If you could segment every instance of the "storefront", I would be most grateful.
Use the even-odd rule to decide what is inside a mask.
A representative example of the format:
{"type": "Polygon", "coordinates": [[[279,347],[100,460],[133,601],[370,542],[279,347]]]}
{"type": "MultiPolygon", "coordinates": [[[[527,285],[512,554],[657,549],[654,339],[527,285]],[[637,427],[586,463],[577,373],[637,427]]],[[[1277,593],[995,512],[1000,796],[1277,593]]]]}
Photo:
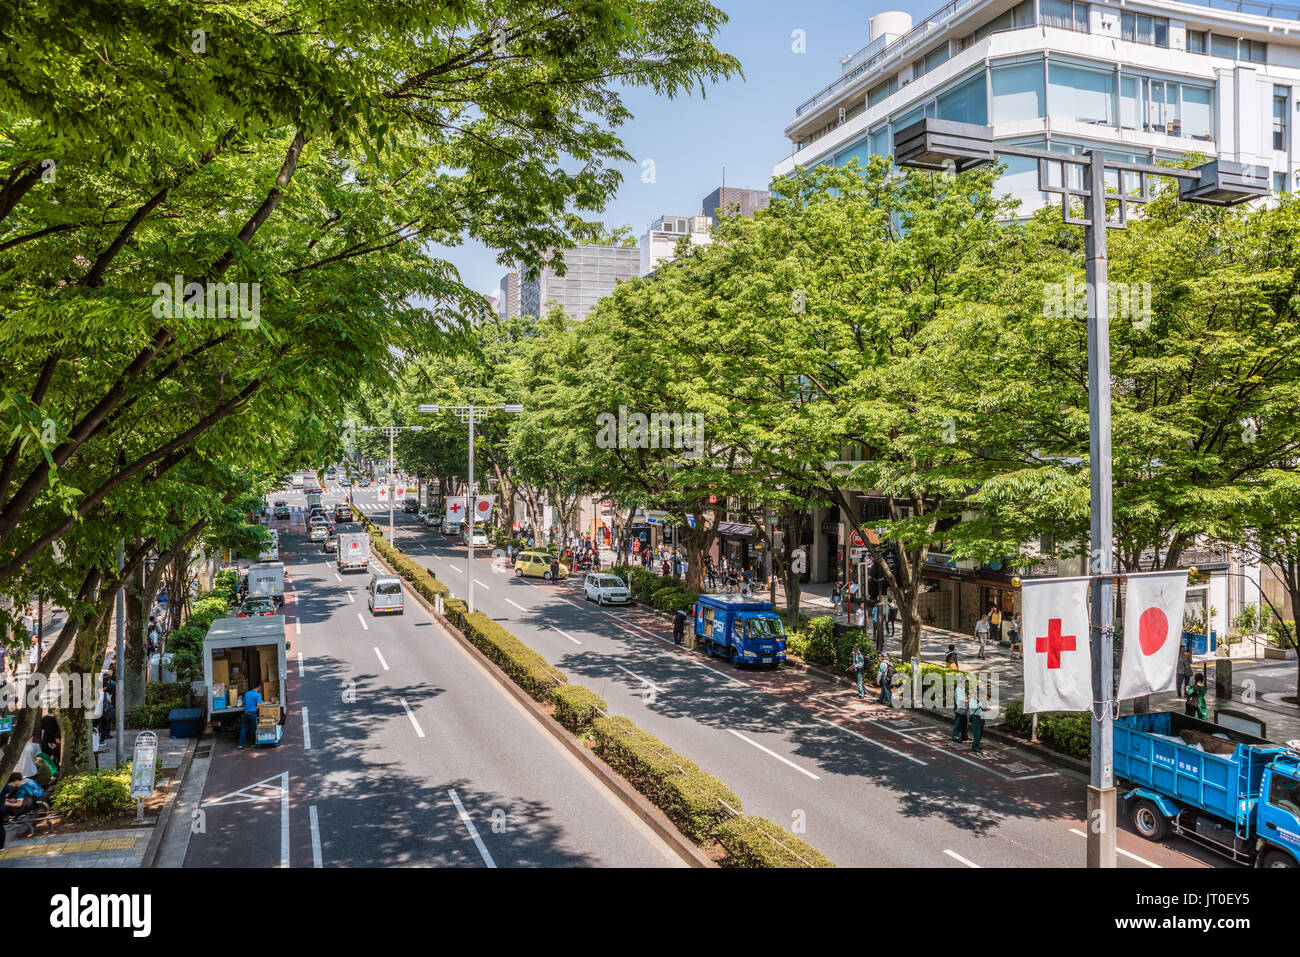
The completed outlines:
{"type": "Polygon", "coordinates": [[[1011,575],[985,568],[971,569],[930,565],[923,574],[923,590],[920,601],[922,620],[931,625],[973,635],[978,619],[995,607],[1001,610],[1004,621],[1020,611],[1020,589],[1011,584],[1011,575]]]}

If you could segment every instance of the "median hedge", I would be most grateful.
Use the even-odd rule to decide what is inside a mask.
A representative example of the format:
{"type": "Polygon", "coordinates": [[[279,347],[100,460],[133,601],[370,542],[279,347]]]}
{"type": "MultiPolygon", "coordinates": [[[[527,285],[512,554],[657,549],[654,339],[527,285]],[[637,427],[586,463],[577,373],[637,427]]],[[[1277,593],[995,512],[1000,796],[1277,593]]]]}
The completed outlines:
{"type": "MultiPolygon", "coordinates": [[[[1090,759],[1091,727],[1089,712],[1047,712],[1039,714],[1037,734],[1041,743],[1059,753],[1086,761],[1090,759]]],[[[1021,738],[1029,739],[1032,732],[1032,721],[1029,715],[1024,714],[1022,698],[1008,702],[1001,728],[1021,738]]]]}
{"type": "Polygon", "coordinates": [[[721,864],[726,867],[761,868],[828,868],[836,866],[813,846],[772,822],[763,818],[744,816],[725,821],[718,827],[715,837],[728,854],[721,864]]]}
{"type": "Polygon", "coordinates": [[[482,613],[466,614],[464,604],[453,598],[447,602],[448,617],[477,648],[496,664],[519,686],[538,702],[550,700],[553,689],[568,684],[568,678],[561,672],[551,667],[545,659],[496,622],[482,613]]]}
{"type": "Polygon", "coordinates": [[[742,812],[740,799],[718,779],[707,773],[623,716],[593,719],[592,726],[598,754],[640,792],[656,804],[681,831],[700,844],[713,838],[719,825],[732,816],[723,802],[737,812],[742,812]]]}
{"type": "Polygon", "coordinates": [[[608,704],[595,693],[584,686],[571,684],[553,689],[551,695],[555,718],[568,729],[576,734],[582,734],[600,713],[608,713],[608,704]]]}

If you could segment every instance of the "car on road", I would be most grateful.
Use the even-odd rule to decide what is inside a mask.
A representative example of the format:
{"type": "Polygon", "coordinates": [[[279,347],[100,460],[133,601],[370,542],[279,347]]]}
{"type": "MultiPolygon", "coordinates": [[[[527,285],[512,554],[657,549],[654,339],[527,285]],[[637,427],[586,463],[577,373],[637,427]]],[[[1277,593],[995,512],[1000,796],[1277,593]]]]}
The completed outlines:
{"type": "Polygon", "coordinates": [[[310,527],[309,539],[313,542],[323,542],[328,538],[332,531],[332,527],[322,519],[319,523],[312,524],[310,527]]]}
{"type": "Polygon", "coordinates": [[[372,614],[383,612],[403,613],[404,603],[404,595],[400,579],[396,576],[382,575],[376,575],[370,579],[367,589],[367,605],[372,614]]]}
{"type": "Polygon", "coordinates": [[[330,528],[324,541],[322,546],[325,553],[337,553],[338,539],[332,528],[330,528]]]}
{"type": "Polygon", "coordinates": [[[443,534],[450,536],[460,536],[462,528],[462,523],[458,520],[451,516],[445,516],[440,527],[443,534]]]}
{"type": "Polygon", "coordinates": [[[291,516],[290,508],[284,504],[276,504],[274,512],[274,517],[279,520],[288,520],[291,516]]]}
{"type": "Polygon", "coordinates": [[[270,598],[259,597],[246,599],[239,607],[236,617],[246,617],[267,616],[276,614],[276,602],[270,598]]]}
{"type": "Polygon", "coordinates": [[[402,510],[405,513],[418,513],[419,509],[419,504],[417,499],[413,498],[406,498],[403,503],[402,510]]]}
{"type": "Polygon", "coordinates": [[[489,545],[489,539],[485,528],[481,525],[475,525],[473,526],[465,526],[462,535],[464,543],[468,545],[479,546],[485,546],[489,545]]]}
{"type": "Polygon", "coordinates": [[[369,487],[372,481],[368,478],[362,478],[358,480],[358,484],[362,487],[369,487]]]}
{"type": "Polygon", "coordinates": [[[350,487],[352,483],[350,479],[345,477],[338,480],[340,481],[337,483],[342,487],[350,487]]]}
{"type": "Polygon", "coordinates": [[[314,520],[318,518],[327,521],[324,507],[320,505],[312,505],[307,514],[307,520],[309,524],[314,520]]]}
{"type": "Polygon", "coordinates": [[[435,511],[427,511],[422,513],[418,516],[418,520],[427,527],[437,527],[441,525],[442,519],[442,515],[435,511]]]}
{"type": "Polygon", "coordinates": [[[584,580],[584,594],[587,601],[595,601],[598,605],[613,604],[627,604],[630,600],[630,592],[626,584],[622,579],[615,575],[607,573],[592,572],[585,575],[584,580]]]}
{"type": "Polygon", "coordinates": [[[334,508],[334,519],[335,523],[351,522],[353,518],[352,512],[350,507],[344,503],[338,503],[334,508]]]}
{"type": "MultiPolygon", "coordinates": [[[[550,562],[552,557],[549,553],[536,551],[523,551],[515,560],[514,564],[516,575],[520,577],[540,577],[546,580],[551,580],[550,562]]],[[[569,572],[569,567],[562,562],[558,564],[558,579],[567,579],[569,572]]]]}

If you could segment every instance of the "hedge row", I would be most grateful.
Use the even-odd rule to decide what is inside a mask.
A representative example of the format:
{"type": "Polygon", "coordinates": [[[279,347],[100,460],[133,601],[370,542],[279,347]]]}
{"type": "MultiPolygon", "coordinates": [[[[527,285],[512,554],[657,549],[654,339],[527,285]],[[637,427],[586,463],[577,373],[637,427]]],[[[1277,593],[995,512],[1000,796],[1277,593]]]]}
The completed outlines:
{"type": "MultiPolygon", "coordinates": [[[[449,597],[448,587],[389,544],[373,523],[357,512],[358,519],[371,534],[372,546],[410,586],[432,602],[434,594],[443,596],[446,618],[518,685],[537,700],[553,702],[555,718],[577,735],[591,729],[599,756],[660,809],[681,831],[699,844],[720,836],[727,825],[728,866],[755,867],[832,866],[821,853],[768,820],[746,817],[732,821],[732,811],[743,813],[740,799],[721,782],[623,716],[601,717],[608,709],[606,702],[585,686],[568,684],[568,679],[506,629],[482,613],[468,614],[465,602],[449,597]]],[[[645,574],[662,586],[663,577],[645,574]]]]}
{"type": "Polygon", "coordinates": [[[577,685],[566,685],[552,690],[551,699],[554,706],[554,716],[564,726],[575,734],[583,734],[592,722],[600,713],[608,711],[608,706],[604,700],[585,686],[577,685]]]}
{"type": "MultiPolygon", "coordinates": [[[[1086,712],[1048,712],[1039,714],[1037,734],[1040,742],[1056,752],[1086,761],[1090,759],[1091,729],[1090,715],[1086,712]]],[[[1032,718],[1024,713],[1022,698],[1008,702],[1001,727],[1018,737],[1029,739],[1032,732],[1032,718]]]]}
{"type": "Polygon", "coordinates": [[[726,821],[717,828],[715,837],[727,853],[722,866],[750,868],[828,868],[836,866],[813,846],[772,822],[762,818],[743,816],[726,821]]]}
{"type": "Polygon", "coordinates": [[[623,716],[595,719],[592,724],[598,754],[640,792],[656,804],[681,831],[700,844],[713,838],[718,827],[732,815],[723,802],[738,813],[742,811],[740,799],[718,779],[707,773],[623,716]]]}

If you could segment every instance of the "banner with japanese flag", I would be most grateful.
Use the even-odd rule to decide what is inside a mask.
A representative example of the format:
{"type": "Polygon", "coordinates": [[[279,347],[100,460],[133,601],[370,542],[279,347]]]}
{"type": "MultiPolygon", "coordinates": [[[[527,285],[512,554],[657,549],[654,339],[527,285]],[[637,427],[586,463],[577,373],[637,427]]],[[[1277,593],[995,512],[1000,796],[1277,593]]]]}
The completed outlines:
{"type": "Polygon", "coordinates": [[[1090,710],[1093,700],[1089,636],[1088,577],[1025,579],[1022,583],[1022,595],[1024,683],[1024,713],[1090,710]]]}
{"type": "Polygon", "coordinates": [[[475,513],[475,521],[478,522],[486,523],[490,520],[496,496],[492,494],[477,496],[474,503],[475,513]]]}
{"type": "Polygon", "coordinates": [[[465,518],[466,506],[466,496],[448,496],[445,500],[446,517],[452,521],[463,522],[465,518]]]}
{"type": "Polygon", "coordinates": [[[1176,689],[1176,673],[1187,584],[1187,569],[1176,569],[1143,574],[1128,574],[1123,639],[1123,654],[1118,695],[1121,700],[1176,689]]]}

